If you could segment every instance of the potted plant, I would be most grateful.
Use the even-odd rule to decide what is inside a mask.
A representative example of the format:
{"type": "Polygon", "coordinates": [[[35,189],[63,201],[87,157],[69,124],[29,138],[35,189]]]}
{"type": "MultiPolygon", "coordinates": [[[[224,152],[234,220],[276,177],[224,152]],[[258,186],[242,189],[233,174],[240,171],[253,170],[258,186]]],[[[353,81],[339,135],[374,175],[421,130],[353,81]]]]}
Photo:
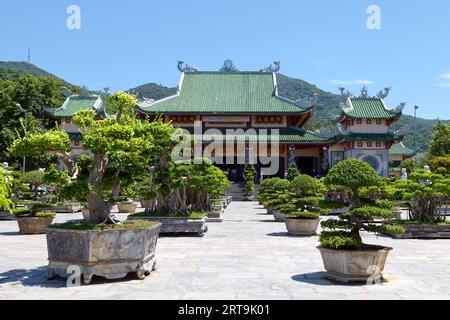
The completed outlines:
{"type": "Polygon", "coordinates": [[[320,222],[320,214],[314,212],[310,212],[304,211],[305,212],[295,211],[291,211],[288,215],[285,220],[287,230],[289,234],[296,236],[309,236],[316,235],[317,228],[320,222]]]}
{"type": "Polygon", "coordinates": [[[394,183],[395,188],[407,204],[409,211],[409,220],[398,219],[395,223],[405,229],[404,234],[393,235],[393,237],[406,239],[409,238],[450,238],[450,223],[446,220],[445,209],[443,215],[441,211],[441,207],[446,205],[450,196],[450,178],[444,175],[429,172],[422,169],[411,172],[407,180],[399,180],[394,183]]]}
{"type": "Polygon", "coordinates": [[[137,205],[133,200],[137,193],[135,189],[134,190],[134,186],[131,185],[126,187],[122,187],[121,195],[124,199],[120,201],[117,202],[117,205],[119,213],[133,213],[136,211],[137,205]]]}
{"type": "Polygon", "coordinates": [[[245,192],[244,196],[247,201],[253,201],[255,197],[254,198],[255,180],[255,175],[256,171],[254,165],[252,164],[248,164],[245,168],[243,173],[244,177],[244,188],[245,192]]]}
{"type": "Polygon", "coordinates": [[[85,197],[89,210],[89,219],[54,225],[47,229],[47,246],[49,257],[49,277],[55,276],[68,277],[67,268],[72,265],[79,265],[85,283],[90,283],[93,275],[102,276],[109,279],[124,278],[129,272],[135,272],[141,279],[155,268],[155,249],[161,224],[147,221],[132,221],[121,223],[111,215],[111,209],[123,185],[128,185],[139,178],[155,160],[160,162],[162,155],[168,155],[176,143],[172,138],[174,127],[163,123],[161,119],[153,122],[139,120],[135,117],[134,110],[137,100],[133,97],[121,91],[106,98],[106,106],[115,117],[100,120],[94,111],[81,111],[72,117],[72,122],[78,126],[83,138],[83,148],[90,151],[91,155],[82,156],[75,160],[70,157],[71,148],[68,134],[56,129],[41,133],[29,133],[24,137],[15,140],[10,149],[11,154],[18,156],[56,155],[66,166],[71,180],[64,189],[68,196],[76,197],[85,197]]]}
{"type": "Polygon", "coordinates": [[[368,232],[398,234],[404,232],[401,227],[390,225],[388,219],[392,217],[392,211],[361,203],[358,193],[359,188],[380,184],[380,179],[376,172],[368,163],[361,160],[351,158],[340,162],[332,168],[325,179],[325,183],[329,186],[335,186],[344,187],[350,190],[352,195],[351,208],[349,212],[341,214],[338,219],[333,219],[322,221],[321,225],[326,230],[321,232],[319,248],[328,277],[340,282],[366,282],[369,278],[374,281],[381,279],[386,259],[391,248],[363,243],[360,233],[361,228],[368,232]],[[387,220],[381,221],[375,221],[374,216],[382,216],[387,220]]]}
{"type": "Polygon", "coordinates": [[[10,214],[12,213],[12,209],[14,206],[14,202],[12,198],[12,180],[6,175],[3,167],[0,167],[0,209],[4,210],[10,214]]]}
{"type": "Polygon", "coordinates": [[[13,212],[18,222],[19,229],[21,234],[45,234],[47,226],[51,225],[56,215],[56,213],[52,211],[39,211],[24,209],[17,209],[13,211],[13,212]]]}

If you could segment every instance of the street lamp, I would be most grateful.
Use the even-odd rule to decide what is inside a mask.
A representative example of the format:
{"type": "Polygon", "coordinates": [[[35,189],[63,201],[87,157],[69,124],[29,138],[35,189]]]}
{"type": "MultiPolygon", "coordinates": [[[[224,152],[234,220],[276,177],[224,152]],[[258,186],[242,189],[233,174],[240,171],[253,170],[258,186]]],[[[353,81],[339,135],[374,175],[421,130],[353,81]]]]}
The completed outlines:
{"type": "MultiPolygon", "coordinates": [[[[18,107],[20,111],[24,112],[25,116],[25,138],[27,134],[27,111],[24,109],[22,107],[19,103],[16,103],[16,107],[18,107]]],[[[24,174],[26,170],[26,158],[24,155],[23,160],[22,168],[24,174]]]]}
{"type": "Polygon", "coordinates": [[[414,145],[415,159],[416,164],[417,162],[417,134],[416,121],[417,111],[419,107],[420,106],[416,105],[414,107],[414,145]]]}

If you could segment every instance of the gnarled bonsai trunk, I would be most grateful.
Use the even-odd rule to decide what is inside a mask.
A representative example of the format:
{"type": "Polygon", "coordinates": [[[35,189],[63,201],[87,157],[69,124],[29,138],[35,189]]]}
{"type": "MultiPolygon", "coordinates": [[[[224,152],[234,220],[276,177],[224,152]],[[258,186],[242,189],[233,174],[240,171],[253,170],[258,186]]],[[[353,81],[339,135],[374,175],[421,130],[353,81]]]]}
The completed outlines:
{"type": "Polygon", "coordinates": [[[90,213],[90,219],[89,223],[100,223],[104,222],[109,218],[111,210],[111,204],[104,201],[101,190],[100,185],[104,176],[108,162],[107,156],[103,154],[95,154],[93,158],[92,165],[92,170],[90,173],[88,181],[90,187],[90,191],[87,198],[88,206],[90,213]]]}

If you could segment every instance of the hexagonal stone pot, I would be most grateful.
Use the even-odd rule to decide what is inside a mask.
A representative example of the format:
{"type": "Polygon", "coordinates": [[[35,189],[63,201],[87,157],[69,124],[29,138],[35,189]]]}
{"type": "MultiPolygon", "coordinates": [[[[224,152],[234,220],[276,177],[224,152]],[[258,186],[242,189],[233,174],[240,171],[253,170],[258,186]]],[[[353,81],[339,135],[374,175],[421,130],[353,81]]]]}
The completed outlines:
{"type": "Polygon", "coordinates": [[[82,206],[79,204],[59,204],[55,206],[57,207],[52,207],[51,210],[59,213],[76,213],[82,211],[82,206]]]}
{"type": "Polygon", "coordinates": [[[53,222],[54,218],[52,217],[45,218],[29,217],[17,217],[17,220],[21,234],[43,234],[46,232],[46,228],[53,222]]]}
{"type": "Polygon", "coordinates": [[[287,217],[285,220],[287,230],[290,235],[299,236],[309,236],[316,235],[316,233],[318,226],[320,222],[320,219],[307,219],[295,217],[287,217]]]}
{"type": "Polygon", "coordinates": [[[321,254],[327,275],[329,279],[344,283],[359,282],[376,282],[381,280],[386,260],[389,252],[393,248],[378,246],[371,246],[364,250],[337,250],[326,248],[319,246],[318,248],[321,254]]]}
{"type": "Polygon", "coordinates": [[[58,229],[47,228],[48,268],[48,278],[59,276],[63,278],[69,278],[68,267],[78,265],[85,284],[89,284],[94,275],[103,277],[107,279],[117,279],[124,278],[129,273],[136,272],[137,276],[142,279],[155,269],[156,264],[155,251],[161,225],[157,224],[146,229],[114,229],[102,231],[58,229]]]}
{"type": "Polygon", "coordinates": [[[201,218],[183,217],[173,217],[141,216],[137,217],[129,216],[127,220],[139,220],[152,221],[161,223],[160,235],[193,235],[201,237],[207,232],[208,228],[206,222],[206,216],[201,218]]]}

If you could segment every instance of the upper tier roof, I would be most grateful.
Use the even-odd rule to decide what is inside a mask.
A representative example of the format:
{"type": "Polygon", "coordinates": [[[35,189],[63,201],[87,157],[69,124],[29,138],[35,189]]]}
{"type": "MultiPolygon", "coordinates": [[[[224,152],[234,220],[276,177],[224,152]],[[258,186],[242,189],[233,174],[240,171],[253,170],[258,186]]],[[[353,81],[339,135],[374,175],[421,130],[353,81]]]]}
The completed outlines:
{"type": "Polygon", "coordinates": [[[346,108],[342,108],[342,117],[346,117],[358,119],[366,118],[371,119],[380,119],[393,120],[401,116],[402,112],[401,110],[388,110],[385,106],[383,99],[377,97],[365,98],[361,98],[351,97],[347,99],[347,104],[346,108]]]}
{"type": "Polygon", "coordinates": [[[393,155],[401,155],[412,156],[416,153],[415,152],[404,145],[403,142],[402,142],[392,145],[389,151],[390,154],[393,155]]]}
{"type": "Polygon", "coordinates": [[[74,115],[79,111],[84,110],[91,110],[96,111],[97,115],[100,116],[108,117],[104,109],[102,99],[98,96],[71,96],[66,99],[64,103],[61,107],[56,109],[46,108],[45,113],[54,118],[62,119],[63,118],[70,118],[74,115]]]}
{"type": "Polygon", "coordinates": [[[217,72],[184,72],[181,79],[178,94],[155,102],[149,105],[139,105],[138,110],[146,114],[251,114],[303,114],[311,111],[313,106],[301,107],[293,101],[283,97],[278,96],[276,81],[276,74],[271,72],[235,72],[231,73],[217,72]]]}

